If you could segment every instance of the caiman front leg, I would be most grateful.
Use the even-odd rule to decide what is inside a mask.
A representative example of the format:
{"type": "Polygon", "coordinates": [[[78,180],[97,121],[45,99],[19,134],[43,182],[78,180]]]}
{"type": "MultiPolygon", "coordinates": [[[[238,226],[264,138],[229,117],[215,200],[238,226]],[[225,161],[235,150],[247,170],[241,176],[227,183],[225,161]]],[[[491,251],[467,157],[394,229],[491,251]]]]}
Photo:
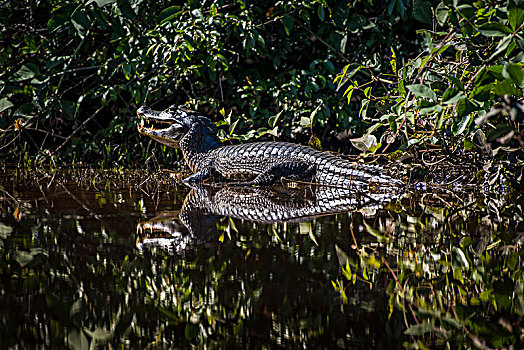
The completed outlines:
{"type": "Polygon", "coordinates": [[[183,180],[183,183],[188,184],[194,184],[201,183],[210,177],[212,172],[210,167],[207,167],[187,177],[183,180]]]}
{"type": "Polygon", "coordinates": [[[288,161],[272,166],[272,167],[256,176],[253,180],[245,182],[236,182],[228,183],[228,185],[237,186],[265,186],[273,184],[284,179],[295,180],[305,179],[315,174],[316,168],[315,164],[312,164],[308,162],[300,161],[288,161]]]}

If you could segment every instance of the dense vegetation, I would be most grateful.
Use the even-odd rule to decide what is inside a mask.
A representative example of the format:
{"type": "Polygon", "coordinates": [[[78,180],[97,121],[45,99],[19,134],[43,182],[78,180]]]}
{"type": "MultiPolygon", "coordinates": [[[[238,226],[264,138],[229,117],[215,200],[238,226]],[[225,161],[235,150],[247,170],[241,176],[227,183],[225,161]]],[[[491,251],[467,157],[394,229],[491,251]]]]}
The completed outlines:
{"type": "MultiPolygon", "coordinates": [[[[325,147],[346,152],[359,153],[351,144],[367,154],[397,151],[392,157],[422,159],[420,152],[439,151],[439,157],[488,165],[492,158],[517,166],[503,169],[508,180],[520,183],[522,176],[522,134],[523,106],[518,99],[522,94],[523,30],[524,6],[521,0],[462,2],[458,1],[392,0],[376,3],[370,0],[342,2],[328,1],[268,1],[251,4],[241,1],[191,1],[183,5],[135,0],[109,0],[67,1],[44,0],[40,1],[8,1],[0,9],[0,76],[1,150],[12,161],[28,160],[36,163],[99,162],[104,166],[132,165],[151,156],[151,140],[138,140],[134,124],[135,109],[143,103],[158,108],[185,103],[209,115],[223,127],[221,136],[225,139],[279,138],[307,142],[315,132],[325,147]]],[[[155,152],[162,162],[169,154],[155,152]]]]}
{"type": "Polygon", "coordinates": [[[0,307],[2,311],[0,346],[44,344],[66,346],[120,345],[129,340],[143,347],[167,344],[175,338],[179,346],[271,345],[286,347],[328,346],[351,334],[340,346],[399,347],[519,348],[523,342],[522,195],[507,196],[506,185],[523,188],[524,105],[522,101],[524,50],[524,4],[523,0],[473,1],[446,0],[246,1],[238,0],[177,2],[137,0],[12,0],[0,3],[0,166],[53,167],[52,172],[7,172],[0,185],[5,208],[0,211],[0,307]],[[283,225],[263,226],[227,219],[221,222],[219,238],[189,261],[154,252],[141,255],[135,249],[135,221],[143,216],[143,204],[156,210],[158,197],[173,205],[172,184],[161,188],[149,177],[127,180],[138,186],[112,193],[124,170],[112,169],[116,176],[63,178],[53,168],[81,164],[108,168],[170,165],[178,155],[149,139],[139,138],[135,126],[135,111],[144,104],[160,110],[172,104],[187,104],[212,118],[221,128],[221,137],[229,142],[275,139],[314,144],[372,161],[391,162],[393,170],[410,177],[433,175],[446,184],[478,182],[485,191],[474,196],[448,194],[424,195],[377,212],[351,213],[327,234],[313,224],[287,228],[283,225]],[[87,212],[77,217],[66,211],[41,222],[30,209],[34,199],[14,198],[28,188],[49,205],[70,200],[87,212]],[[117,209],[116,229],[94,218],[110,212],[107,202],[117,209]],[[260,329],[260,318],[270,338],[252,338],[260,329]],[[9,186],[7,179],[22,175],[26,181],[9,186]],[[59,191],[67,192],[66,199],[54,200],[59,191]],[[279,283],[265,283],[273,273],[279,283]],[[304,298],[296,290],[314,291],[304,298]],[[260,294],[264,287],[274,293],[260,294]]]}

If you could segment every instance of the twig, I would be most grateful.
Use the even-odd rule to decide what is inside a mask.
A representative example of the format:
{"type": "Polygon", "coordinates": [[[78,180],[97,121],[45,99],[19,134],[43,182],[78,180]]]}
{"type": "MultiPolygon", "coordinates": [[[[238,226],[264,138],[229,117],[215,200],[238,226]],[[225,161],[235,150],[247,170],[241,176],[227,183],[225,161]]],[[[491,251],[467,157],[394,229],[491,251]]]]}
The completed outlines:
{"type": "Polygon", "coordinates": [[[51,154],[53,154],[57,152],[70,141],[72,137],[78,133],[85,125],[95,117],[104,109],[106,105],[105,104],[100,107],[88,118],[76,129],[71,133],[59,147],[54,150],[51,154]]]}

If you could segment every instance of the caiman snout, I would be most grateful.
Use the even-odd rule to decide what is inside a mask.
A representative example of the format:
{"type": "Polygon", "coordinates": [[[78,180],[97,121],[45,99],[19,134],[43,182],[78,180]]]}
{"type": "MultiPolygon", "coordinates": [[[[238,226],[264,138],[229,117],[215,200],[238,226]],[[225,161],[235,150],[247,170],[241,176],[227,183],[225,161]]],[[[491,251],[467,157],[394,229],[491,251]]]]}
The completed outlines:
{"type": "Polygon", "coordinates": [[[177,119],[175,114],[164,111],[156,111],[146,106],[142,106],[137,111],[138,120],[137,127],[140,134],[146,135],[167,146],[177,148],[179,139],[184,135],[181,132],[184,127],[177,119]]]}

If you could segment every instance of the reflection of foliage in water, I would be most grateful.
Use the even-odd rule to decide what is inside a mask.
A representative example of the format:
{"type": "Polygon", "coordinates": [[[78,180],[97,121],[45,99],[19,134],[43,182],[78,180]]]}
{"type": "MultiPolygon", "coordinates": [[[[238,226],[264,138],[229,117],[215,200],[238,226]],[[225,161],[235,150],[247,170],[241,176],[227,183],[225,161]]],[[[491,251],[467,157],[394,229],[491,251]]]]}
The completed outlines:
{"type": "Polygon", "coordinates": [[[393,209],[399,213],[375,226],[365,222],[365,229],[376,237],[369,242],[353,245],[353,249],[349,250],[348,264],[341,269],[345,278],[337,280],[337,287],[343,285],[344,289],[338,288],[343,298],[348,298],[344,294],[351,289],[351,284],[363,280],[375,288],[386,275],[390,276],[387,288],[389,314],[402,311],[407,335],[412,336],[411,341],[442,344],[448,343],[457,345],[464,342],[480,347],[503,347],[522,342],[524,333],[521,325],[524,312],[524,300],[522,288],[522,253],[521,248],[524,232],[522,221],[522,197],[513,198],[510,203],[503,201],[496,211],[485,205],[495,199],[483,200],[470,196],[458,202],[440,198],[440,204],[448,203],[444,207],[438,203],[424,203],[424,196],[417,204],[415,195],[410,202],[393,209]]]}
{"type": "Polygon", "coordinates": [[[369,210],[321,218],[309,223],[263,225],[224,218],[219,221],[216,239],[196,249],[191,258],[181,259],[157,250],[136,254],[134,229],[139,218],[172,207],[174,198],[167,185],[155,193],[150,182],[143,183],[143,192],[116,186],[119,180],[109,180],[108,187],[98,180],[75,188],[74,196],[84,207],[72,210],[65,204],[70,196],[60,185],[42,186],[45,195],[36,188],[32,194],[10,185],[3,186],[0,238],[0,270],[1,346],[26,346],[46,344],[52,346],[102,344],[127,344],[134,347],[200,344],[255,346],[268,345],[288,347],[307,346],[399,347],[403,345],[429,345],[448,341],[452,348],[461,344],[496,347],[522,342],[523,297],[522,292],[522,209],[519,197],[502,202],[496,212],[483,200],[465,194],[460,198],[441,195],[413,195],[385,210],[369,210]],[[334,289],[333,285],[343,287],[344,294],[334,289]],[[25,205],[16,207],[15,198],[25,205]]]}

